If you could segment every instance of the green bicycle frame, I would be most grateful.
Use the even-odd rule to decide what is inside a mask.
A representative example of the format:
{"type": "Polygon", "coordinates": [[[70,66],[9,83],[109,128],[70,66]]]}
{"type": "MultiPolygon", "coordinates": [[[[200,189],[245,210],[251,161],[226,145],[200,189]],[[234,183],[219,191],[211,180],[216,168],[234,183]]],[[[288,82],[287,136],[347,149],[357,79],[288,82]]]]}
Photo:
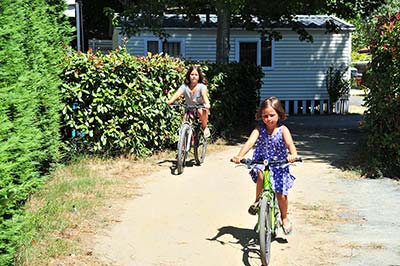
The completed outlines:
{"type": "MultiPolygon", "coordinates": [[[[261,192],[260,199],[264,197],[268,199],[270,211],[272,227],[271,229],[273,233],[275,231],[276,221],[278,218],[278,211],[276,208],[276,199],[275,194],[272,188],[270,170],[265,170],[263,174],[264,175],[263,182],[263,191],[261,192]]],[[[259,228],[260,220],[258,220],[257,228],[257,232],[259,232],[259,228]]],[[[259,212],[258,219],[260,219],[260,209],[259,212]]]]}

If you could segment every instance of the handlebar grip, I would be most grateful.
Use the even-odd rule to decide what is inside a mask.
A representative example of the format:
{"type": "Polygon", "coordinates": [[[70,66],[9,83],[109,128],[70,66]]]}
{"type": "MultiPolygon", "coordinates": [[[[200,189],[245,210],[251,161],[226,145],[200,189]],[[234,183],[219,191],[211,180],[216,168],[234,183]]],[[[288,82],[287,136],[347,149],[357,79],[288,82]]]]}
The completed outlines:
{"type": "Polygon", "coordinates": [[[245,164],[250,164],[252,160],[250,159],[244,159],[246,158],[242,159],[241,158],[240,163],[245,164]]]}

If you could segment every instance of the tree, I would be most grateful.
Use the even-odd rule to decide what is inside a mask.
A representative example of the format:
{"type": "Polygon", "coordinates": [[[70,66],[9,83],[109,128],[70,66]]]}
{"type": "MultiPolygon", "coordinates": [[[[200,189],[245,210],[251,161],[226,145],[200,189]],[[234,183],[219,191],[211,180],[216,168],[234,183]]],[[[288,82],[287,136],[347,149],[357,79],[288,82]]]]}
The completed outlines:
{"type": "Polygon", "coordinates": [[[374,21],[373,23],[375,17],[384,16],[398,12],[400,9],[400,0],[391,0],[387,1],[373,11],[368,14],[361,15],[357,15],[349,21],[355,26],[356,29],[353,34],[353,40],[352,45],[353,51],[357,51],[361,49],[369,46],[370,40],[374,34],[375,29],[374,26],[374,21]]]}
{"type": "Polygon", "coordinates": [[[62,59],[65,55],[61,45],[69,42],[69,35],[70,29],[62,13],[66,3],[62,0],[37,1],[23,0],[0,0],[0,128],[0,265],[14,265],[14,255],[24,234],[23,227],[25,221],[23,215],[23,204],[36,188],[43,183],[45,174],[49,172],[51,165],[60,158],[59,117],[60,108],[59,87],[61,80],[59,76],[62,71],[62,59]]]}
{"type": "MultiPolygon", "coordinates": [[[[304,0],[300,1],[290,0],[274,0],[270,1],[258,0],[195,0],[191,1],[175,0],[149,0],[145,1],[131,0],[120,0],[124,7],[124,11],[120,14],[122,19],[122,31],[129,35],[138,33],[141,29],[146,28],[162,37],[166,37],[165,33],[162,29],[162,22],[163,14],[168,13],[182,14],[187,16],[188,20],[195,21],[194,15],[200,13],[209,14],[213,13],[218,15],[217,41],[217,63],[227,63],[229,60],[229,49],[230,29],[231,25],[238,23],[242,26],[248,29],[254,29],[256,25],[253,20],[255,16],[258,20],[258,26],[261,26],[261,35],[266,38],[280,39],[280,36],[278,32],[271,30],[271,25],[277,22],[289,23],[293,26],[293,30],[299,34],[300,40],[312,41],[312,36],[301,25],[296,23],[295,18],[295,14],[333,14],[345,18],[351,18],[358,15],[365,16],[386,2],[382,0],[361,1],[363,0],[329,0],[325,1],[311,0],[304,0]]],[[[327,30],[332,32],[338,30],[335,25],[327,21],[327,30]]]]}

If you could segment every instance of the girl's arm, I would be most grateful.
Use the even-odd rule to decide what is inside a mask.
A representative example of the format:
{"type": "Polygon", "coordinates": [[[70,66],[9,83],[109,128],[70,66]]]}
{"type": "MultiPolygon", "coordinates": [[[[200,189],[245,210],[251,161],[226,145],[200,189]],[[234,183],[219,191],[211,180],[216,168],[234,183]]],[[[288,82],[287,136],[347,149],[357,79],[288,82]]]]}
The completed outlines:
{"type": "Polygon", "coordinates": [[[297,156],[297,150],[294,144],[291,134],[289,130],[286,126],[283,126],[282,128],[282,132],[283,138],[287,147],[289,151],[289,156],[288,154],[287,160],[291,163],[295,162],[295,160],[297,156]]]}
{"type": "Polygon", "coordinates": [[[171,105],[173,103],[183,94],[181,90],[179,88],[169,100],[168,99],[166,103],[169,105],[171,105]]]}
{"type": "Polygon", "coordinates": [[[208,96],[208,91],[206,87],[204,87],[204,88],[201,92],[204,103],[204,107],[208,109],[210,109],[210,104],[208,96]]]}
{"type": "Polygon", "coordinates": [[[244,158],[244,157],[252,147],[253,147],[257,140],[259,136],[259,131],[257,127],[256,129],[254,129],[246,142],[242,147],[237,155],[232,158],[233,162],[238,163],[240,163],[240,160],[244,158]]]}

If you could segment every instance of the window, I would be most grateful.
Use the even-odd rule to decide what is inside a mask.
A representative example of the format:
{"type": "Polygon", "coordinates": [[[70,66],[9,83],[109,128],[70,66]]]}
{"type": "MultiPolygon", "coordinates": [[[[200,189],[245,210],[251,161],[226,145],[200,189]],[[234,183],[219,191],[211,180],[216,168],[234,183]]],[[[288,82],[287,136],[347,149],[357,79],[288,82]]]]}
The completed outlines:
{"type": "Polygon", "coordinates": [[[158,41],[147,41],[147,52],[149,52],[153,54],[155,54],[159,53],[158,45],[158,41]]]}
{"type": "Polygon", "coordinates": [[[181,43],[179,42],[170,42],[164,41],[163,44],[163,53],[170,55],[172,57],[180,57],[181,55],[181,48],[180,50],[181,43]]]}
{"type": "Polygon", "coordinates": [[[240,42],[240,52],[239,61],[244,63],[247,64],[252,64],[257,65],[257,43],[255,42],[240,42]]]}
{"type": "Polygon", "coordinates": [[[145,49],[144,53],[146,56],[148,52],[152,52],[150,53],[155,54],[162,52],[161,51],[165,54],[167,54],[172,57],[184,57],[184,41],[182,40],[176,40],[172,39],[170,40],[146,40],[145,43],[145,49]]]}
{"type": "Polygon", "coordinates": [[[272,43],[271,41],[263,40],[261,42],[261,66],[264,67],[272,67],[272,43]]]}
{"type": "Polygon", "coordinates": [[[249,64],[254,64],[262,66],[264,68],[273,68],[273,46],[274,46],[272,41],[256,39],[255,37],[251,39],[236,39],[236,61],[243,62],[249,64]]]}

